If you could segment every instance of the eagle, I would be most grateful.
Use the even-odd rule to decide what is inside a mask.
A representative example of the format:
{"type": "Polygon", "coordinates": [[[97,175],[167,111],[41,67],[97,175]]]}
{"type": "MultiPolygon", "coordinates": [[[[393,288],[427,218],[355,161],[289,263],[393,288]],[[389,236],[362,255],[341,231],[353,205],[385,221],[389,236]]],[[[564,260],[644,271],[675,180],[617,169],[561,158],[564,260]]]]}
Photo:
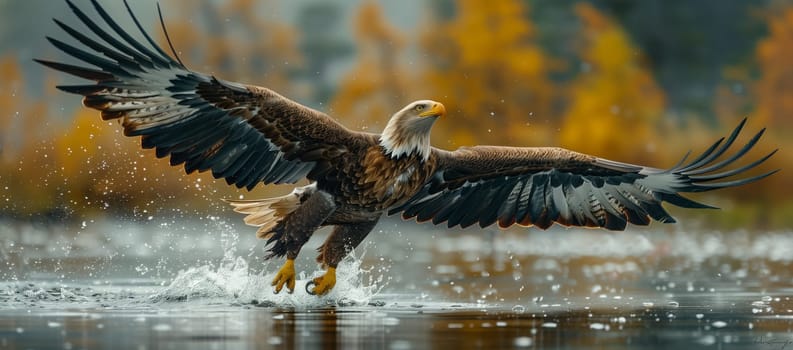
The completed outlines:
{"type": "Polygon", "coordinates": [[[56,25],[74,39],[72,44],[47,36],[52,45],[81,62],[76,64],[36,59],[39,64],[91,81],[87,84],[56,86],[61,90],[83,96],[83,106],[101,111],[103,120],[119,120],[126,136],[139,137],[143,148],[154,149],[158,158],[169,157],[171,166],[182,165],[187,173],[208,171],[232,185],[250,190],[259,184],[294,184],[307,178],[309,184],[281,197],[257,200],[229,200],[235,211],[246,214],[245,223],[258,227],[257,236],[267,240],[267,259],[287,257],[272,283],[276,294],[285,286],[292,294],[296,280],[294,260],[315,231],[327,225],[334,229],[318,250],[317,260],[326,271],[306,284],[309,294],[324,295],[335,286],[337,264],[366,238],[383,215],[400,214],[405,219],[464,227],[476,224],[483,228],[496,224],[502,228],[517,225],[547,228],[554,224],[624,230],[628,224],[647,225],[653,220],[669,224],[676,221],[662,206],[663,201],[683,208],[715,208],[680,195],[743,185],[767,177],[778,170],[751,176],[742,175],[771,157],[776,150],[743,166],[727,168],[750,151],[764,133],[762,129],[732,156],[721,157],[735,141],[747,119],[742,120],[727,138],[721,138],[694,159],[686,163],[688,153],[675,167],[662,169],[619,162],[555,147],[522,147],[476,146],[449,151],[431,146],[430,133],[434,124],[448,115],[443,103],[430,100],[414,101],[392,115],[381,134],[352,131],[328,115],[293,101],[268,88],[233,82],[186,68],[173,48],[158,7],[161,25],[173,55],[167,54],[147,33],[125,0],[125,6],[140,35],[140,41],[119,25],[96,0],[91,1],[96,14],[93,18],[69,0],[65,1],[84,27],[77,29],[54,18],[56,25]]]}

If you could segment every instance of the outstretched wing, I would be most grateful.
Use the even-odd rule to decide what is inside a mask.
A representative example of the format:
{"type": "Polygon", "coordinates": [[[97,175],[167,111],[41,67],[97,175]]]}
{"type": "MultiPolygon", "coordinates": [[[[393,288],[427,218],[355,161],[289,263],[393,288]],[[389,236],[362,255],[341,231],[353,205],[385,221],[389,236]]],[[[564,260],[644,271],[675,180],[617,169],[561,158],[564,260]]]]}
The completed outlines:
{"type": "Polygon", "coordinates": [[[170,156],[171,165],[183,164],[187,172],[211,170],[213,175],[239,187],[253,188],[257,183],[293,183],[305,177],[315,178],[330,166],[333,157],[345,152],[344,144],[356,135],[325,115],[287,99],[268,89],[225,81],[208,75],[191,71],[163,51],[144,30],[126,3],[130,15],[148,43],[138,41],[118,25],[96,1],[92,0],[94,8],[110,30],[105,30],[69,0],[68,5],[88,30],[77,30],[55,19],[57,25],[83,46],[76,47],[54,38],[47,37],[54,46],[93,68],[42,60],[36,61],[49,67],[96,82],[84,85],[57,86],[60,90],[85,96],[83,103],[88,107],[100,110],[103,119],[120,119],[127,136],[141,136],[143,148],[155,148],[157,157],[170,156]]]}
{"type": "Polygon", "coordinates": [[[652,219],[665,223],[676,222],[661,206],[664,201],[681,207],[692,208],[714,208],[681,196],[680,192],[700,192],[746,184],[767,177],[776,171],[730,181],[717,181],[728,177],[740,174],[760,164],[773,155],[775,151],[749,164],[722,172],[718,171],[738,160],[754,146],[765,130],[760,131],[737,153],[721,161],[716,161],[734,142],[744,124],[744,119],[723,144],[724,138],[715,143],[696,159],[684,165],[686,157],[674,168],[663,170],[611,161],[558,148],[520,148],[481,146],[461,149],[453,152],[434,150],[439,158],[438,170],[421,191],[404,204],[390,210],[389,214],[401,212],[404,218],[416,218],[420,221],[432,220],[434,224],[447,222],[449,227],[458,225],[466,227],[478,222],[482,228],[498,222],[499,226],[506,227],[516,224],[537,226],[544,229],[556,222],[563,225],[576,226],[602,227],[613,230],[624,230],[628,222],[639,225],[648,225],[652,219]]]}

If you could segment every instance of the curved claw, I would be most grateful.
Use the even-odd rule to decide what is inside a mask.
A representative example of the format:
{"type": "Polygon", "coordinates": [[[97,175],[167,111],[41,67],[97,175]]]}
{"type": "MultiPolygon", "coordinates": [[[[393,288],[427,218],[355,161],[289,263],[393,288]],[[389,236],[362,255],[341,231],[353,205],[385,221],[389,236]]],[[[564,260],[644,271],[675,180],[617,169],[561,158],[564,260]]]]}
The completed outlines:
{"type": "Polygon", "coordinates": [[[308,294],[313,295],[322,295],[326,294],[335,286],[336,280],[335,268],[329,267],[326,273],[322,276],[315,278],[311,281],[306,284],[306,290],[308,294]],[[311,286],[314,286],[314,289],[310,289],[311,286]]]}
{"type": "Polygon", "coordinates": [[[295,286],[296,276],[294,268],[294,259],[287,259],[285,263],[278,272],[275,277],[271,283],[271,285],[275,287],[274,293],[277,294],[281,291],[284,285],[286,284],[289,294],[293,293],[295,286]]]}
{"type": "Polygon", "coordinates": [[[310,295],[316,295],[315,290],[316,289],[310,289],[311,286],[315,286],[317,284],[312,280],[307,283],[305,287],[306,292],[310,295]]]}

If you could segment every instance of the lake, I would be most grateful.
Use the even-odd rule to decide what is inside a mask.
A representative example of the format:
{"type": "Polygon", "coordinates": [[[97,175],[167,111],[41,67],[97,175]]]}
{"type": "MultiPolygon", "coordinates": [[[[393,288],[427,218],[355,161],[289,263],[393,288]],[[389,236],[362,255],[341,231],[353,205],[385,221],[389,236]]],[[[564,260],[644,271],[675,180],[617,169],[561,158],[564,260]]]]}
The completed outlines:
{"type": "Polygon", "coordinates": [[[254,229],[237,224],[238,220],[207,216],[188,219],[155,218],[141,221],[98,220],[57,226],[4,221],[0,233],[4,243],[0,251],[0,349],[106,349],[381,348],[385,349],[458,348],[608,349],[636,348],[793,349],[793,269],[793,232],[712,232],[680,226],[657,225],[620,232],[555,228],[545,231],[530,229],[451,230],[385,219],[354,254],[339,266],[337,285],[328,296],[308,296],[303,287],[310,278],[322,273],[312,260],[327,231],[321,231],[304,248],[296,265],[300,279],[294,294],[274,294],[269,283],[282,261],[263,262],[264,242],[254,238],[254,229]]]}

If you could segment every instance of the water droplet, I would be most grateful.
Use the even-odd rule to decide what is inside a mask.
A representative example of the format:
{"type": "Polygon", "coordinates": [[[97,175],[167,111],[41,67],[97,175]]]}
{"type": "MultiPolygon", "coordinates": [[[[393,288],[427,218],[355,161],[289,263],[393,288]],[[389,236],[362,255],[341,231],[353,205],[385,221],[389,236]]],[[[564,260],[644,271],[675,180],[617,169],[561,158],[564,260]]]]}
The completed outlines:
{"type": "Polygon", "coordinates": [[[702,345],[712,345],[716,343],[716,339],[715,336],[711,335],[707,335],[697,340],[697,344],[698,343],[702,345]]]}
{"type": "Polygon", "coordinates": [[[164,324],[160,323],[162,324],[158,324],[152,327],[152,330],[160,332],[164,332],[172,330],[172,326],[168,324],[164,324]]]}
{"type": "Polygon", "coordinates": [[[516,313],[520,314],[524,313],[526,309],[524,306],[520,305],[516,305],[512,307],[512,311],[516,313]]]}
{"type": "Polygon", "coordinates": [[[713,327],[716,328],[722,328],[726,327],[727,323],[723,321],[714,321],[712,324],[713,327]]]}
{"type": "Polygon", "coordinates": [[[514,339],[514,345],[517,347],[529,347],[533,345],[533,339],[529,337],[519,337],[514,339]]]}
{"type": "Polygon", "coordinates": [[[412,346],[410,342],[405,340],[396,340],[392,342],[391,343],[389,347],[392,350],[407,350],[412,348],[412,346]]]}
{"type": "Polygon", "coordinates": [[[609,330],[610,327],[601,323],[593,323],[591,324],[590,325],[590,329],[599,330],[609,330]]]}
{"type": "Polygon", "coordinates": [[[382,323],[386,326],[395,326],[399,325],[400,321],[398,318],[392,317],[384,317],[382,323]]]}

